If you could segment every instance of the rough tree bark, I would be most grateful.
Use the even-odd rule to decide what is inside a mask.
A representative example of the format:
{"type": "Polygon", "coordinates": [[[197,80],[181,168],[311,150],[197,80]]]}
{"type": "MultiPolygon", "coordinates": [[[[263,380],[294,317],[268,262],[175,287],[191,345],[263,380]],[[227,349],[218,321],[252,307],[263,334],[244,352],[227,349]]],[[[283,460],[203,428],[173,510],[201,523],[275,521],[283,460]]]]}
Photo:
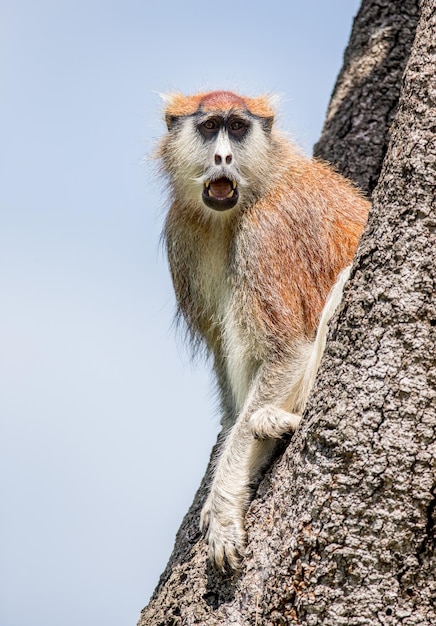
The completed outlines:
{"type": "Polygon", "coordinates": [[[389,130],[396,113],[400,93],[402,76],[410,53],[419,14],[418,0],[364,0],[354,23],[349,44],[344,54],[344,62],[332,95],[321,138],[314,148],[314,154],[334,164],[341,173],[355,181],[365,191],[371,195],[377,183],[389,140],[389,130]]]}
{"type": "Polygon", "coordinates": [[[209,479],[209,469],[177,536],[174,551],[149,604],[142,613],[138,626],[212,625],[390,625],[436,625],[436,559],[435,555],[436,487],[436,222],[434,193],[436,178],[435,0],[412,1],[364,0],[356,22],[316,153],[332,161],[370,192],[378,179],[370,219],[361,243],[343,305],[335,320],[315,388],[301,426],[261,484],[247,516],[248,546],[243,569],[238,576],[223,578],[207,565],[206,549],[198,534],[198,518],[209,479]]]}

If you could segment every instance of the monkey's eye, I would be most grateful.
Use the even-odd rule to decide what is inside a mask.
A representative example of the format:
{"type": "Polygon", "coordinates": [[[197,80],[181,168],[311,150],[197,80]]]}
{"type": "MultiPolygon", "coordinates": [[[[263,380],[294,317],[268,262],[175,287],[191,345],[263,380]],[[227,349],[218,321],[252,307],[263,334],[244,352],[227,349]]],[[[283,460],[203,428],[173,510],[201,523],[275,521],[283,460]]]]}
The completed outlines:
{"type": "Polygon", "coordinates": [[[201,124],[200,128],[206,133],[213,133],[218,131],[219,129],[220,124],[219,124],[218,120],[212,118],[205,121],[201,124]]]}
{"type": "Polygon", "coordinates": [[[231,130],[235,131],[239,130],[245,126],[243,122],[239,121],[233,121],[229,126],[231,130]]]}
{"type": "Polygon", "coordinates": [[[240,119],[231,119],[228,124],[228,130],[231,136],[235,139],[242,139],[248,131],[249,127],[249,123],[244,120],[240,119]]]}

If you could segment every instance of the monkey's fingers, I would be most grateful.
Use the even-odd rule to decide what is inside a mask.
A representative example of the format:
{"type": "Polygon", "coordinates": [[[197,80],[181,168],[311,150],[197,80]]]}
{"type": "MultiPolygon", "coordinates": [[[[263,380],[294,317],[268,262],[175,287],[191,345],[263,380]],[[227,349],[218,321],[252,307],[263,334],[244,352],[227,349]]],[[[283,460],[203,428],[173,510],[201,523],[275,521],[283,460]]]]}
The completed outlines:
{"type": "Polygon", "coordinates": [[[240,569],[243,556],[245,549],[243,546],[238,546],[231,541],[225,542],[212,540],[208,542],[209,548],[208,552],[210,561],[215,568],[222,573],[234,572],[240,569]]]}
{"type": "Polygon", "coordinates": [[[208,550],[209,558],[213,566],[221,572],[232,571],[239,569],[243,555],[245,551],[245,531],[239,514],[235,511],[230,510],[225,511],[214,508],[213,498],[209,496],[203,507],[200,518],[200,530],[204,534],[209,547],[208,550]]]}
{"type": "Polygon", "coordinates": [[[252,414],[249,420],[249,427],[253,435],[257,439],[280,438],[296,430],[301,420],[301,415],[293,414],[272,405],[268,405],[256,411],[252,414]]]}

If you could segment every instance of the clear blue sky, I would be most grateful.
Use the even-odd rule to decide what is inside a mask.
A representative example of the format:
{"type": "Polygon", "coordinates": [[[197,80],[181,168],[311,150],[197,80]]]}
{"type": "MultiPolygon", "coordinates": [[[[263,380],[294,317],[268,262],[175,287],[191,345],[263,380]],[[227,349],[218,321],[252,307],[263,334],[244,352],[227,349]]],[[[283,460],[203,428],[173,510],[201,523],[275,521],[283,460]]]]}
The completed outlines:
{"type": "Polygon", "coordinates": [[[173,297],[166,264],[159,247],[164,195],[149,158],[157,137],[164,131],[157,92],[178,90],[189,93],[201,88],[232,88],[253,96],[266,91],[282,93],[281,122],[309,152],[320,133],[325,112],[359,0],[302,0],[149,2],[136,0],[3,0],[0,7],[0,488],[0,626],[133,626],[153,589],[171,551],[176,530],[195,493],[219,427],[206,365],[192,365],[171,327],[173,297]]]}

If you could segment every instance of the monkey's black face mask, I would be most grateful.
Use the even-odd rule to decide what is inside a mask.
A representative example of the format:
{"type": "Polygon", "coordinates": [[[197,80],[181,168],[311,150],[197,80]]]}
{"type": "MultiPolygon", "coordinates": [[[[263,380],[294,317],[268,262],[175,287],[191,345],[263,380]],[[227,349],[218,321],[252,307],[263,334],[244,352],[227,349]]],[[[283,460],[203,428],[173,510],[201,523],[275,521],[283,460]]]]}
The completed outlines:
{"type": "Polygon", "coordinates": [[[204,185],[202,194],[202,198],[205,205],[210,208],[219,211],[226,211],[236,206],[239,198],[239,193],[237,187],[237,183],[235,180],[231,180],[225,177],[222,177],[215,180],[207,180],[204,185]]]}

